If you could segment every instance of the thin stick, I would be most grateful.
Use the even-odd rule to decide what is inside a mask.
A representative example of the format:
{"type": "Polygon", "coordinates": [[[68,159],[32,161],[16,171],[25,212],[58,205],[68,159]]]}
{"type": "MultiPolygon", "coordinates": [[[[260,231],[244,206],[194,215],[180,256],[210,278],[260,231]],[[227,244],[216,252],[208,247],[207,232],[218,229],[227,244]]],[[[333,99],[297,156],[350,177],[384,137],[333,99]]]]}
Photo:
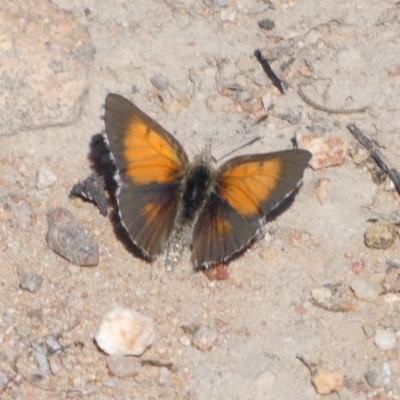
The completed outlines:
{"type": "Polygon", "coordinates": [[[264,71],[271,81],[275,87],[277,87],[279,91],[283,94],[284,94],[284,88],[281,80],[280,80],[272,69],[267,59],[264,58],[261,53],[259,49],[255,50],[254,54],[256,58],[260,63],[264,71]]]}
{"type": "Polygon", "coordinates": [[[335,114],[345,114],[362,113],[366,111],[368,107],[364,107],[356,109],[337,109],[324,106],[317,103],[313,100],[311,99],[304,93],[303,88],[304,85],[299,85],[298,88],[298,93],[302,100],[308,104],[312,107],[321,111],[322,111],[335,114]]]}
{"type": "Polygon", "coordinates": [[[400,173],[395,169],[390,167],[382,154],[371,140],[361,132],[361,130],[353,123],[346,126],[349,130],[359,141],[367,150],[374,159],[378,165],[389,177],[392,181],[398,193],[400,194],[400,173]]]}

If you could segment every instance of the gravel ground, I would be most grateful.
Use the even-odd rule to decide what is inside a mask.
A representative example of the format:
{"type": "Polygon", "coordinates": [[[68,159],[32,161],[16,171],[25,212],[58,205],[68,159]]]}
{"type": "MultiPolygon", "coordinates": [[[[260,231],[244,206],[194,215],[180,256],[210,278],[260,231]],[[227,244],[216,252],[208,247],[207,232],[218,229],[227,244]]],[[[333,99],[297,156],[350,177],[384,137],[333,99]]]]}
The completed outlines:
{"type": "Polygon", "coordinates": [[[2,55],[0,86],[0,387],[1,399],[53,399],[72,398],[115,399],[263,399],[307,400],[318,399],[400,399],[400,255],[398,231],[400,196],[346,127],[353,122],[377,144],[391,167],[400,170],[400,130],[400,4],[395,1],[355,1],[167,0],[134,1],[19,0],[0,5],[0,40],[2,55]],[[108,92],[123,94],[176,136],[192,158],[210,142],[216,159],[259,135],[262,140],[238,153],[265,152],[292,148],[292,137],[315,154],[313,167],[306,170],[303,185],[291,207],[266,227],[266,236],[228,266],[228,280],[210,281],[204,273],[194,271],[187,251],[173,273],[166,272],[162,261],[150,265],[136,256],[121,235],[115,208],[105,218],[92,203],[69,197],[71,187],[91,174],[90,143],[103,129],[104,100],[108,92]],[[111,358],[98,348],[94,339],[103,315],[117,303],[153,319],[157,333],[153,344],[143,355],[111,358]],[[88,266],[76,266],[53,251],[47,244],[48,218],[71,218],[85,228],[79,233],[93,241],[88,266]],[[285,85],[285,95],[274,86],[253,54],[258,48],[285,85]]]}

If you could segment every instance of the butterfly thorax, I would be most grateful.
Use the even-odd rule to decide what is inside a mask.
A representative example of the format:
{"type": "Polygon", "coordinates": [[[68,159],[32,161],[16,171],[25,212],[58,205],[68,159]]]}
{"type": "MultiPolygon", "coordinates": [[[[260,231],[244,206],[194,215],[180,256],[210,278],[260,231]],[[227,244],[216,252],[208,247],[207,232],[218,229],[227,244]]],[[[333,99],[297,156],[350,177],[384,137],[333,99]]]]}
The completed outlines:
{"type": "Polygon", "coordinates": [[[183,185],[182,206],[182,211],[180,217],[180,224],[192,224],[196,218],[198,212],[202,209],[204,204],[208,198],[210,190],[212,186],[214,171],[210,163],[202,160],[196,161],[188,167],[186,178],[183,185]]]}

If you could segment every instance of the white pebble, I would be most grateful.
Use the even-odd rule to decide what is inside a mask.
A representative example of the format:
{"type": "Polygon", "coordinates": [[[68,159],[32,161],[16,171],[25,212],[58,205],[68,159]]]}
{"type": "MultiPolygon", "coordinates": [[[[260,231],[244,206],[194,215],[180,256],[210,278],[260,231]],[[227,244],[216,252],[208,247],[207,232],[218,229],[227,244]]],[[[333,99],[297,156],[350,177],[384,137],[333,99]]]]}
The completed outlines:
{"type": "Polygon", "coordinates": [[[97,345],[105,352],[110,355],[133,355],[137,356],[143,354],[146,349],[151,346],[155,338],[155,328],[153,320],[149,317],[144,316],[133,310],[118,306],[105,313],[103,317],[98,331],[95,337],[97,345]]]}
{"type": "Polygon", "coordinates": [[[45,188],[53,185],[57,180],[57,178],[53,171],[49,168],[45,166],[41,166],[37,174],[37,181],[36,183],[37,189],[41,190],[45,188]]]}
{"type": "Polygon", "coordinates": [[[357,298],[365,301],[372,302],[376,301],[379,295],[382,291],[382,286],[377,282],[370,281],[361,277],[355,276],[351,282],[350,286],[354,293],[357,298]]]}
{"type": "Polygon", "coordinates": [[[272,100],[272,96],[270,92],[267,92],[267,93],[263,95],[262,100],[263,108],[264,106],[265,111],[269,111],[269,109],[271,106],[272,100]]]}
{"type": "Polygon", "coordinates": [[[185,336],[183,336],[179,338],[179,342],[184,346],[189,347],[191,345],[191,341],[189,337],[185,336]]]}
{"type": "Polygon", "coordinates": [[[218,332],[216,329],[201,325],[199,328],[197,328],[193,335],[192,340],[192,345],[203,351],[210,350],[216,341],[218,337],[218,332]]]}
{"type": "Polygon", "coordinates": [[[319,287],[321,288],[316,288],[311,290],[311,296],[317,303],[322,304],[327,304],[330,300],[332,296],[332,293],[328,288],[324,287],[319,287]]]}
{"type": "Polygon", "coordinates": [[[226,8],[221,11],[220,16],[221,21],[226,22],[234,22],[236,18],[236,10],[233,10],[229,8],[226,8]]]}
{"type": "Polygon", "coordinates": [[[385,330],[377,330],[374,337],[374,342],[379,349],[384,350],[389,350],[395,347],[396,343],[396,335],[393,333],[389,331],[385,330]]]}

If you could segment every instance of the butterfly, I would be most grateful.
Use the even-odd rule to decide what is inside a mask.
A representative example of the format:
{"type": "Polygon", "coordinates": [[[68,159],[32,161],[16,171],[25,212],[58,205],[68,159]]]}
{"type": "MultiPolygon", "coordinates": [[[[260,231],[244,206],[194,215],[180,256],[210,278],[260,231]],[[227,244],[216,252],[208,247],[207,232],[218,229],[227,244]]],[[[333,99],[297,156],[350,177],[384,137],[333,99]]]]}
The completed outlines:
{"type": "Polygon", "coordinates": [[[294,192],[301,183],[304,171],[311,157],[309,151],[298,149],[238,156],[215,168],[209,156],[199,155],[190,163],[187,153],[177,139],[130,101],[120,95],[111,93],[106,96],[104,120],[106,133],[106,141],[117,168],[116,176],[118,185],[116,196],[121,220],[131,239],[146,258],[152,259],[161,253],[171,242],[176,232],[180,230],[188,232],[194,266],[205,268],[230,261],[236,254],[244,249],[256,238],[265,222],[266,216],[294,192]]]}

